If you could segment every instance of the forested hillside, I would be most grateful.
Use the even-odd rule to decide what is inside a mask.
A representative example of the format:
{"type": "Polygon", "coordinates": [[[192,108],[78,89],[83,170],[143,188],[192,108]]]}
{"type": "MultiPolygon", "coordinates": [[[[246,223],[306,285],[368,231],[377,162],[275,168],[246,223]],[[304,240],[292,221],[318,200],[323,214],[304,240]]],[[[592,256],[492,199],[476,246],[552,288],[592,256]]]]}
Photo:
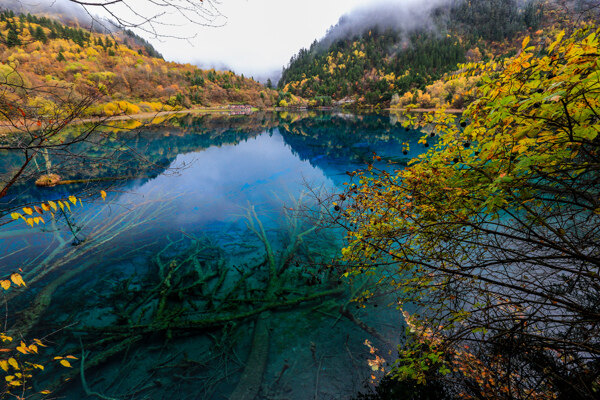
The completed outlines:
{"type": "Polygon", "coordinates": [[[348,96],[354,96],[359,103],[372,104],[389,101],[394,92],[407,90],[414,86],[422,86],[454,68],[456,64],[465,61],[465,48],[456,37],[442,37],[426,32],[410,34],[411,47],[402,42],[403,34],[391,29],[381,30],[374,27],[363,35],[337,41],[325,51],[320,50],[319,43],[314,43],[309,50],[303,50],[291,60],[290,65],[284,71],[279,84],[281,89],[306,98],[314,98],[318,105],[329,105],[332,99],[338,100],[348,96]]]}
{"type": "MultiPolygon", "coordinates": [[[[284,70],[278,85],[280,90],[312,99],[312,105],[328,105],[333,101],[340,100],[360,106],[384,106],[399,102],[399,97],[408,92],[412,92],[422,96],[426,87],[450,72],[455,71],[459,63],[486,61],[514,53],[523,36],[557,24],[568,27],[571,23],[565,10],[572,12],[585,8],[582,0],[560,5],[553,1],[482,0],[478,1],[456,0],[444,3],[428,12],[426,24],[408,29],[401,24],[373,21],[364,28],[349,29],[343,25],[350,25],[344,18],[320,41],[315,41],[309,49],[303,49],[291,59],[289,64],[284,70]],[[340,37],[339,32],[346,30],[345,36],[340,37]]],[[[475,80],[462,79],[445,88],[437,88],[444,96],[443,101],[454,107],[461,108],[466,100],[464,93],[475,84],[475,80]]],[[[422,100],[425,107],[436,105],[425,96],[422,100]]],[[[435,90],[429,97],[440,95],[435,90]]]]}
{"type": "Polygon", "coordinates": [[[87,102],[86,115],[109,115],[167,110],[176,107],[209,106],[228,104],[251,104],[261,107],[270,106],[276,93],[263,87],[260,83],[228,71],[202,70],[192,65],[167,62],[145,41],[129,31],[106,34],[94,32],[74,26],[68,26],[58,21],[44,16],[16,15],[11,11],[1,11],[0,16],[0,79],[5,89],[2,97],[3,109],[10,113],[18,113],[9,105],[19,103],[42,115],[54,114],[68,100],[71,105],[74,101],[94,97],[93,101],[87,102]]]}

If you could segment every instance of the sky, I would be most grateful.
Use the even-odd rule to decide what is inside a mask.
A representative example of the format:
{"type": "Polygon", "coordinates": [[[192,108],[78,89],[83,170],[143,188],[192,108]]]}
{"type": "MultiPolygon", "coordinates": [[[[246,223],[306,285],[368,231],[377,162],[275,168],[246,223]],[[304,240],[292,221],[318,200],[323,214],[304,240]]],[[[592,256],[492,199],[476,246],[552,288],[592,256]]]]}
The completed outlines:
{"type": "Polygon", "coordinates": [[[230,69],[237,73],[261,79],[277,75],[295,53],[303,47],[308,47],[315,40],[324,36],[328,28],[336,23],[340,17],[361,4],[365,4],[365,0],[304,0],[300,1],[284,0],[222,0],[218,10],[226,17],[225,25],[218,27],[200,27],[188,23],[189,29],[198,31],[197,37],[188,41],[173,39],[149,40],[166,59],[181,62],[188,62],[204,67],[216,67],[220,69],[230,69]]]}

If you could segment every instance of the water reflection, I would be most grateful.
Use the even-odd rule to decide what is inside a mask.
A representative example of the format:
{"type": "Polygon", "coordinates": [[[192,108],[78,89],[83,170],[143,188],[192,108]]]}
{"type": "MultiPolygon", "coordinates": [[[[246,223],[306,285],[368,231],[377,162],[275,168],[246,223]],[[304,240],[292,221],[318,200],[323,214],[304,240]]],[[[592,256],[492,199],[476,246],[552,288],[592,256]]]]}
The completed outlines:
{"type": "MultiPolygon", "coordinates": [[[[10,223],[2,228],[2,267],[7,273],[21,266],[31,288],[11,300],[10,328],[16,333],[38,338],[59,328],[68,327],[52,337],[54,354],[90,352],[86,359],[87,389],[120,398],[224,398],[253,388],[261,398],[307,398],[307,391],[323,398],[344,398],[359,390],[371,374],[366,362],[370,350],[362,344],[367,337],[383,349],[397,341],[401,330],[396,312],[382,308],[354,309],[348,298],[363,288],[345,286],[336,270],[324,266],[339,253],[341,234],[312,228],[311,219],[301,219],[293,212],[308,187],[334,190],[349,178],[344,172],[360,168],[376,154],[400,164],[419,152],[418,136],[380,116],[258,114],[251,116],[209,118],[186,116],[137,131],[112,133],[80,150],[93,156],[74,167],[73,160],[56,158],[51,162],[64,168],[60,176],[87,182],[41,190],[24,181],[16,187],[5,208],[21,201],[41,201],[82,190],[110,189],[107,202],[86,201],[83,207],[41,229],[22,229],[10,223]],[[354,321],[339,314],[349,311],[378,330],[386,343],[377,342],[354,321]],[[79,246],[70,246],[72,233],[66,229],[66,217],[86,240],[79,246]],[[411,141],[411,154],[400,157],[402,142],[411,141]],[[118,176],[129,177],[114,183],[89,179],[118,176]]],[[[85,397],[77,370],[71,373],[73,384],[61,385],[58,376],[65,371],[48,367],[40,386],[55,387],[69,399],[85,397]]],[[[4,172],[19,158],[5,157],[4,172]]]]}

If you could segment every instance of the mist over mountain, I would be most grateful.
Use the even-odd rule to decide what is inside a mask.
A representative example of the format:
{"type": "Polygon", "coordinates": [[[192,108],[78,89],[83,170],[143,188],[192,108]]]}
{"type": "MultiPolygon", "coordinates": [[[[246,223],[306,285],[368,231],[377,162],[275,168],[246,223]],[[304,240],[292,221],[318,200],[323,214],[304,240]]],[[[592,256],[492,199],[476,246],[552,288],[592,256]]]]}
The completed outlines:
{"type": "Polygon", "coordinates": [[[53,17],[69,25],[79,25],[84,28],[97,32],[112,31],[115,26],[110,22],[95,15],[89,13],[84,7],[69,0],[38,1],[26,0],[3,0],[0,8],[10,10],[20,14],[45,15],[53,17]]]}
{"type": "Polygon", "coordinates": [[[453,0],[433,0],[425,2],[418,0],[388,0],[358,8],[353,11],[342,16],[336,24],[330,28],[324,38],[319,41],[322,46],[328,46],[337,40],[347,38],[354,35],[359,35],[370,29],[375,28],[382,30],[391,29],[409,32],[419,29],[432,30],[437,29],[433,20],[432,11],[441,7],[450,5],[453,0]]]}
{"type": "MultiPolygon", "coordinates": [[[[397,31],[406,34],[417,31],[424,32],[446,33],[447,29],[482,36],[475,32],[478,28],[489,27],[493,30],[501,31],[500,24],[508,25],[502,34],[508,36],[514,34],[513,26],[517,25],[516,30],[523,27],[522,20],[527,18],[528,9],[536,9],[546,2],[541,0],[480,0],[476,1],[458,0],[433,0],[424,2],[419,0],[381,0],[358,8],[340,17],[339,21],[328,30],[325,36],[317,40],[320,49],[328,47],[336,41],[362,35],[372,29],[397,31]]],[[[599,8],[597,0],[565,0],[560,2],[564,8],[568,8],[572,12],[599,8]]]]}

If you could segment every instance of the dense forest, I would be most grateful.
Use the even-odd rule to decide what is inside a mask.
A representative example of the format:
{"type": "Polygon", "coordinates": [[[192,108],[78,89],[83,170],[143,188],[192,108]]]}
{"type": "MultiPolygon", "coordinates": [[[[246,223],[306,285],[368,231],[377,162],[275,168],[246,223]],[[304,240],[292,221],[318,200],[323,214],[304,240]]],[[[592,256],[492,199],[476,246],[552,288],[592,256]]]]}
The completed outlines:
{"type": "Polygon", "coordinates": [[[511,48],[510,43],[517,35],[538,29],[544,17],[546,6],[542,1],[520,2],[513,0],[497,0],[469,1],[455,0],[449,8],[446,4],[430,11],[428,25],[407,31],[402,25],[386,26],[373,20],[365,29],[337,38],[336,33],[347,23],[343,19],[320,41],[315,41],[309,49],[303,49],[291,59],[289,65],[284,69],[278,86],[281,90],[312,99],[312,105],[330,105],[332,101],[344,99],[359,105],[389,105],[395,94],[401,95],[412,90],[421,90],[446,74],[457,69],[457,64],[469,61],[479,61],[501,55],[511,48]],[[505,42],[498,47],[498,41],[505,42]]]}
{"type": "Polygon", "coordinates": [[[331,105],[331,99],[339,100],[347,96],[359,96],[359,103],[374,104],[390,101],[392,94],[398,91],[403,92],[415,86],[422,86],[454,68],[456,64],[465,60],[465,50],[456,38],[448,37],[440,38],[427,32],[411,34],[409,40],[413,46],[402,50],[402,34],[390,29],[381,31],[375,27],[361,37],[337,41],[325,52],[319,50],[319,44],[315,43],[309,50],[302,50],[290,61],[290,65],[284,71],[279,85],[281,89],[306,98],[314,98],[318,105],[331,105]],[[398,54],[390,58],[390,50],[398,54]]]}
{"type": "Polygon", "coordinates": [[[237,75],[229,71],[202,70],[192,65],[165,61],[148,42],[128,30],[106,34],[66,25],[59,21],[43,16],[17,15],[12,11],[1,11],[0,16],[0,81],[11,85],[6,86],[2,98],[3,105],[19,102],[29,108],[32,113],[43,115],[53,114],[64,102],[64,96],[71,100],[95,97],[84,113],[90,115],[113,115],[125,113],[130,114],[172,109],[178,107],[207,106],[230,104],[249,104],[262,107],[271,105],[276,94],[252,79],[237,75]],[[26,94],[17,88],[37,88],[35,96],[26,94]]]}

